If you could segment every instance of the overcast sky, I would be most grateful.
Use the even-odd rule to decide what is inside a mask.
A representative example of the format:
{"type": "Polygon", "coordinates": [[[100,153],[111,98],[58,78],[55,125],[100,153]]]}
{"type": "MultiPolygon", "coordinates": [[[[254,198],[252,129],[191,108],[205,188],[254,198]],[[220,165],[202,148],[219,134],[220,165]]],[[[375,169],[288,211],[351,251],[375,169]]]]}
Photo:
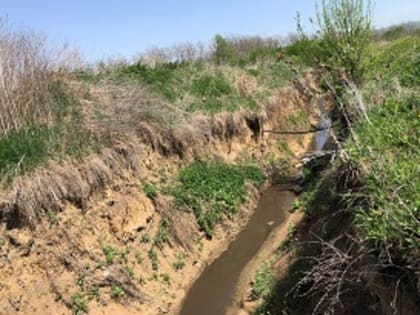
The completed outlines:
{"type": "MultiPolygon", "coordinates": [[[[294,18],[299,10],[303,21],[314,15],[314,1],[305,0],[193,0],[72,0],[0,0],[0,17],[7,17],[9,23],[16,28],[29,28],[44,33],[55,42],[67,41],[72,45],[78,47],[89,61],[110,57],[132,57],[137,53],[153,46],[167,46],[186,41],[200,41],[209,42],[216,33],[227,35],[259,35],[263,36],[284,35],[295,31],[296,27],[294,18]]],[[[376,0],[374,25],[380,27],[402,22],[420,20],[420,0],[376,0]]]]}

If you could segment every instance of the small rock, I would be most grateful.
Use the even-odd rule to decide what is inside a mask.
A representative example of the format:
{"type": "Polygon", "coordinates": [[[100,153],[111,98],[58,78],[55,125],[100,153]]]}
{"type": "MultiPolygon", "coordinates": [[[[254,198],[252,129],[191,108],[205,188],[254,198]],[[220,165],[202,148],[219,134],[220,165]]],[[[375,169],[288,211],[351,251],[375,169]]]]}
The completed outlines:
{"type": "Polygon", "coordinates": [[[270,221],[266,224],[269,226],[275,225],[274,224],[275,222],[274,221],[270,221]]]}

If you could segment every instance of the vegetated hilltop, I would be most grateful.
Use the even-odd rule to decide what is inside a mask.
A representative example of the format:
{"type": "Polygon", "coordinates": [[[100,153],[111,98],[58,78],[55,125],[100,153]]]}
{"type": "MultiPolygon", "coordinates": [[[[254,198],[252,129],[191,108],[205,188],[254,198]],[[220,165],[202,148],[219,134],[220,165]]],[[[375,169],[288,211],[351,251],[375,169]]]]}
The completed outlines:
{"type": "Polygon", "coordinates": [[[309,130],[318,112],[313,109],[317,99],[308,95],[306,90],[313,84],[305,63],[289,67],[286,62],[298,56],[293,52],[282,54],[280,44],[272,39],[215,37],[214,48],[199,54],[200,46],[183,45],[175,49],[176,57],[154,52],[135,62],[100,64],[88,68],[72,62],[73,55],[67,54],[58,59],[36,33],[11,31],[5,27],[1,30],[1,78],[4,89],[0,92],[0,171],[1,181],[0,204],[0,268],[2,275],[0,282],[0,314],[114,313],[147,314],[175,313],[193,280],[227,245],[249,218],[258,199],[258,188],[264,180],[266,171],[287,174],[309,145],[311,135],[270,135],[262,130],[309,130]]]}
{"type": "Polygon", "coordinates": [[[265,265],[260,268],[249,291],[251,301],[259,299],[258,307],[251,303],[248,309],[257,314],[416,314],[420,311],[420,171],[419,167],[420,129],[420,45],[419,29],[413,24],[397,26],[375,33],[371,33],[369,3],[362,1],[326,1],[320,7],[317,22],[319,30],[315,38],[305,37],[300,46],[318,57],[317,65],[323,87],[334,95],[335,105],[334,116],[341,120],[340,127],[333,128],[331,143],[336,147],[332,155],[310,161],[305,169],[306,189],[292,210],[304,212],[305,216],[301,223],[292,227],[287,240],[279,244],[279,250],[274,256],[274,272],[265,265]]]}

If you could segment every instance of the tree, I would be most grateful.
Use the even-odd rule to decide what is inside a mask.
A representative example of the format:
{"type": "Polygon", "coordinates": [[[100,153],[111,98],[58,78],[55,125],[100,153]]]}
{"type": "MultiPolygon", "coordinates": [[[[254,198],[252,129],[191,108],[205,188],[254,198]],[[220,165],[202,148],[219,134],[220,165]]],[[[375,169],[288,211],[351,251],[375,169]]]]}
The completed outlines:
{"type": "Polygon", "coordinates": [[[359,85],[363,80],[365,65],[365,55],[369,44],[373,36],[372,25],[373,4],[371,0],[322,0],[321,6],[316,5],[317,13],[316,19],[317,33],[321,41],[321,45],[324,52],[323,56],[327,58],[332,64],[343,68],[353,81],[359,85]]]}
{"type": "Polygon", "coordinates": [[[214,41],[215,49],[214,55],[215,57],[216,63],[220,65],[220,64],[231,61],[234,58],[235,52],[233,48],[222,35],[217,34],[215,37],[214,41]]]}

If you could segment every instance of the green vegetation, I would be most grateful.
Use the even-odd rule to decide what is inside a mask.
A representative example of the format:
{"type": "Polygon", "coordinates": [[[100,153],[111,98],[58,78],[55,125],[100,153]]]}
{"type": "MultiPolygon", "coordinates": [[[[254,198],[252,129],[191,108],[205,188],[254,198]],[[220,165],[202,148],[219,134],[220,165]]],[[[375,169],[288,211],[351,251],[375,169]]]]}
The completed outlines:
{"type": "Polygon", "coordinates": [[[113,247],[109,245],[107,245],[102,248],[102,249],[104,256],[105,254],[106,263],[109,264],[113,264],[116,257],[117,255],[118,257],[118,250],[113,247]]]}
{"type": "Polygon", "coordinates": [[[356,217],[356,224],[360,227],[368,242],[375,247],[385,247],[392,246],[400,252],[402,256],[410,255],[410,252],[419,246],[419,221],[415,218],[420,218],[419,196],[420,180],[420,171],[418,163],[420,156],[419,152],[420,144],[420,124],[419,113],[420,96],[416,94],[401,98],[390,97],[385,99],[382,105],[372,109],[369,113],[371,124],[360,122],[356,128],[356,132],[359,136],[359,142],[350,142],[347,148],[352,160],[361,168],[365,170],[362,180],[365,184],[364,190],[369,201],[367,206],[361,208],[356,217]],[[362,144],[360,149],[356,148],[358,143],[362,144]]]}
{"type": "Polygon", "coordinates": [[[323,0],[321,6],[317,11],[317,16],[316,23],[318,27],[318,35],[321,39],[320,44],[322,50],[320,57],[330,64],[335,66],[344,68],[352,80],[359,85],[362,82],[365,70],[366,56],[367,49],[372,40],[373,35],[372,28],[372,2],[363,0],[323,0]]]}
{"type": "Polygon", "coordinates": [[[149,199],[154,200],[157,196],[158,195],[156,187],[153,184],[149,183],[145,182],[147,183],[143,183],[143,190],[145,194],[149,199]]]}
{"type": "Polygon", "coordinates": [[[416,37],[404,37],[385,44],[380,48],[378,43],[373,43],[371,48],[374,52],[374,57],[367,66],[367,77],[372,80],[380,78],[382,85],[390,87],[397,79],[403,87],[412,88],[420,85],[420,36],[416,37]]]}
{"type": "Polygon", "coordinates": [[[82,293],[78,292],[71,296],[72,303],[72,307],[73,315],[78,315],[87,314],[88,312],[88,306],[87,301],[83,295],[82,293]]]}
{"type": "Polygon", "coordinates": [[[176,255],[176,259],[172,264],[175,270],[180,270],[184,268],[185,266],[185,254],[178,254],[176,255]]]}
{"type": "Polygon", "coordinates": [[[150,248],[148,252],[148,256],[151,261],[152,266],[152,270],[157,271],[159,268],[159,263],[157,253],[154,249],[155,248],[150,248]]]}
{"type": "Polygon", "coordinates": [[[48,160],[54,158],[61,159],[67,156],[82,157],[91,152],[99,150],[99,144],[95,136],[86,129],[83,125],[83,118],[78,112],[77,104],[72,100],[63,92],[61,87],[56,96],[56,109],[57,111],[55,119],[56,125],[51,127],[44,124],[38,124],[32,123],[26,128],[11,132],[4,137],[0,137],[0,183],[9,184],[14,177],[28,173],[40,166],[45,165],[48,160]]]}
{"type": "Polygon", "coordinates": [[[164,218],[160,221],[157,233],[155,236],[154,241],[154,245],[161,249],[164,245],[169,239],[170,234],[169,227],[169,220],[166,218],[164,218]]]}
{"type": "Polygon", "coordinates": [[[171,282],[170,277],[167,273],[163,273],[160,275],[163,282],[164,283],[169,286],[171,285],[171,282]]]}
{"type": "Polygon", "coordinates": [[[151,239],[149,234],[147,233],[146,233],[142,235],[141,238],[141,243],[145,243],[145,244],[149,243],[151,239]]]}
{"type": "Polygon", "coordinates": [[[264,176],[259,168],[252,166],[232,166],[220,162],[214,161],[207,162],[199,161],[192,164],[181,170],[178,178],[179,183],[172,193],[175,198],[176,204],[180,209],[192,209],[196,216],[199,226],[210,239],[213,235],[214,229],[217,223],[221,220],[223,216],[232,216],[237,210],[240,203],[246,202],[247,193],[245,181],[249,181],[258,186],[263,182],[264,176]]]}
{"type": "Polygon", "coordinates": [[[255,278],[252,284],[252,288],[251,292],[250,297],[252,300],[256,300],[260,298],[269,292],[274,282],[274,276],[272,272],[271,263],[272,262],[264,262],[259,268],[256,273],[255,278]]]}
{"type": "Polygon", "coordinates": [[[111,290],[110,295],[112,299],[118,300],[125,296],[125,292],[121,286],[122,285],[114,284],[111,286],[111,290]]]}
{"type": "Polygon", "coordinates": [[[220,73],[213,76],[209,75],[205,75],[196,80],[193,81],[191,88],[192,93],[200,97],[205,98],[215,98],[232,93],[232,89],[228,81],[222,76],[224,75],[220,73]]]}

